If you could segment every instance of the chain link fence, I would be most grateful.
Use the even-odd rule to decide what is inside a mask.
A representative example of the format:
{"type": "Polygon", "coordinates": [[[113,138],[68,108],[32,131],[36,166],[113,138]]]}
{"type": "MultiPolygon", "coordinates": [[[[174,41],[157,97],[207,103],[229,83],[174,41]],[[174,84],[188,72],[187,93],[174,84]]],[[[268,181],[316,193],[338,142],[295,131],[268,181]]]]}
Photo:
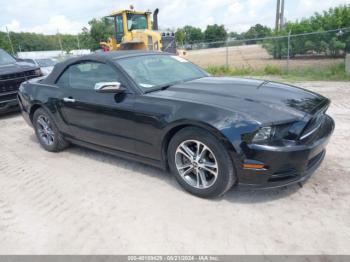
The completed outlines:
{"type": "Polygon", "coordinates": [[[186,50],[186,58],[194,63],[199,65],[204,68],[226,66],[238,70],[257,70],[274,71],[278,70],[283,71],[296,70],[308,68],[320,68],[331,67],[337,65],[344,65],[346,53],[350,51],[350,27],[340,29],[318,32],[299,34],[291,34],[283,36],[238,40],[232,40],[217,42],[211,42],[207,43],[203,42],[179,45],[183,50],[186,50]]]}

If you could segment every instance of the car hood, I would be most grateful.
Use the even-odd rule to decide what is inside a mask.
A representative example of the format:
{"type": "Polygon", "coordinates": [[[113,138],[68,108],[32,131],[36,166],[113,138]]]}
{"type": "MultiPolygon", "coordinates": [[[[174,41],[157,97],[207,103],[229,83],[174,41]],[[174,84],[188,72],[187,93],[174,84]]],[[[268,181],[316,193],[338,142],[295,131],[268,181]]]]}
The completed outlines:
{"type": "Polygon", "coordinates": [[[53,66],[50,66],[46,67],[42,67],[40,68],[44,76],[45,75],[46,76],[50,74],[52,71],[54,67],[53,66]]]}
{"type": "Polygon", "coordinates": [[[149,95],[170,99],[186,101],[218,107],[242,114],[248,119],[252,119],[261,123],[267,123],[286,122],[304,118],[315,113],[320,106],[329,101],[322,96],[306,90],[285,84],[259,80],[223,77],[206,77],[203,78],[174,85],[165,90],[149,93],[149,95]]]}
{"type": "Polygon", "coordinates": [[[17,63],[10,64],[0,65],[0,75],[4,75],[9,74],[18,73],[26,71],[35,70],[40,68],[29,63],[23,62],[15,62],[17,63]]]}

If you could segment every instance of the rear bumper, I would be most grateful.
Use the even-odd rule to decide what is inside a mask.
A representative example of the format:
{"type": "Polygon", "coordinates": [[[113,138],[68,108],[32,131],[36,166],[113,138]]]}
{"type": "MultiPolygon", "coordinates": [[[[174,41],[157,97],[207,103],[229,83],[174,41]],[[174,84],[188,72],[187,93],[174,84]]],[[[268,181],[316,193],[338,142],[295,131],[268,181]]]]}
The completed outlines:
{"type": "Polygon", "coordinates": [[[312,143],[305,145],[298,145],[281,147],[281,146],[276,147],[263,145],[250,145],[245,148],[247,159],[244,161],[252,161],[264,164],[266,168],[257,170],[240,168],[238,176],[239,176],[239,187],[248,187],[258,189],[266,189],[282,187],[306,181],[317,169],[321,164],[325,156],[326,150],[326,146],[328,143],[335,126],[332,118],[328,117],[326,125],[324,125],[319,137],[312,143]]]}
{"type": "Polygon", "coordinates": [[[11,112],[19,111],[19,107],[17,99],[3,100],[2,101],[0,96],[0,115],[3,114],[11,112]]]}

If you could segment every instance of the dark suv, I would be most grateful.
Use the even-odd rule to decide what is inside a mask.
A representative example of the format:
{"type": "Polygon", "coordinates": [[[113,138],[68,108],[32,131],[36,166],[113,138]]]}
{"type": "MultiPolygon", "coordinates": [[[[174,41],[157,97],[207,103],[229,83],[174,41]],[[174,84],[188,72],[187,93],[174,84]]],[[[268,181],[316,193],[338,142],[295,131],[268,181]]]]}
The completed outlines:
{"type": "Polygon", "coordinates": [[[21,62],[18,61],[6,52],[0,48],[0,114],[18,110],[17,95],[18,89],[21,83],[32,78],[38,77],[42,75],[40,68],[29,63],[21,62]]]}

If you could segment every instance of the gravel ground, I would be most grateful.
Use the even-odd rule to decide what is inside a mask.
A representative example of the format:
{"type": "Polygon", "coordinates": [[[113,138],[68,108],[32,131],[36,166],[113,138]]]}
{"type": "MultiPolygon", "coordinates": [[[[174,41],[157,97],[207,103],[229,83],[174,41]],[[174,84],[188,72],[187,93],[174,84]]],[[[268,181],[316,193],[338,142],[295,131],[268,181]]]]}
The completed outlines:
{"type": "Polygon", "coordinates": [[[305,82],[297,84],[330,97],[334,101],[328,113],[336,120],[336,131],[328,147],[328,153],[321,167],[303,187],[296,186],[270,191],[255,191],[231,190],[224,198],[216,200],[199,199],[184,192],[170,175],[158,169],[78,147],[72,147],[61,153],[49,153],[40,148],[32,129],[28,127],[18,113],[0,118],[0,254],[7,254],[195,254],[350,254],[350,163],[349,159],[350,137],[350,82],[305,82]]]}

